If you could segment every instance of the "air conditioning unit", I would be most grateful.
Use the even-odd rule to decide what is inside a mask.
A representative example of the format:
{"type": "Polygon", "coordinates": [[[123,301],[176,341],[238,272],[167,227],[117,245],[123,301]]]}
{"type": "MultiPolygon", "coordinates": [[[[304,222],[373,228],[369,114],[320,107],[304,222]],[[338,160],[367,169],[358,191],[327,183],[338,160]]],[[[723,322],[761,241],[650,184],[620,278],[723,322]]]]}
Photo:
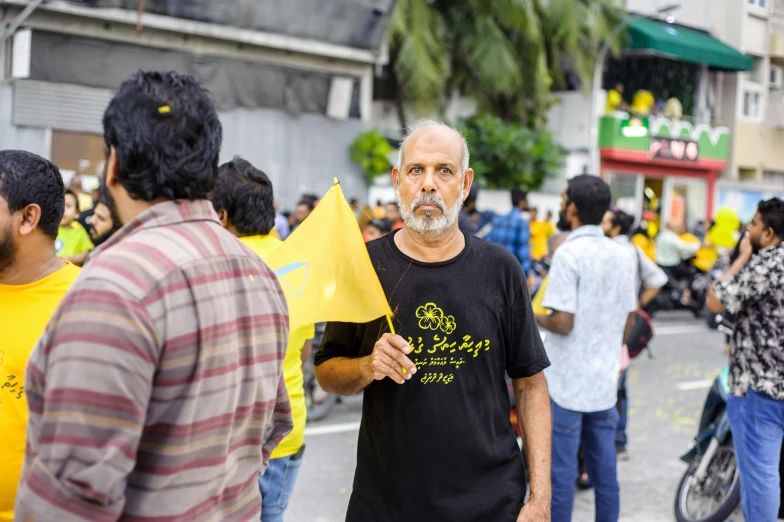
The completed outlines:
{"type": "Polygon", "coordinates": [[[784,67],[777,65],[770,65],[770,85],[771,89],[780,89],[784,88],[784,67]]]}

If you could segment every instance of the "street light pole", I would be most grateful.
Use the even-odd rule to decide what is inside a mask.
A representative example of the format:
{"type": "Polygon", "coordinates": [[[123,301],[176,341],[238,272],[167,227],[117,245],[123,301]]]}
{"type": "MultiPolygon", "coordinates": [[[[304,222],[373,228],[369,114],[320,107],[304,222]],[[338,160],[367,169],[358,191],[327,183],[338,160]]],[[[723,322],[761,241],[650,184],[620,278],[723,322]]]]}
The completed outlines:
{"type": "MultiPolygon", "coordinates": [[[[589,168],[591,173],[598,176],[600,173],[599,156],[598,135],[598,122],[597,107],[602,84],[604,64],[611,47],[616,38],[634,22],[646,17],[642,15],[633,15],[627,17],[613,29],[603,43],[598,54],[594,69],[589,116],[589,168]]],[[[680,4],[669,4],[656,10],[656,14],[663,14],[680,8],[680,4]]]]}

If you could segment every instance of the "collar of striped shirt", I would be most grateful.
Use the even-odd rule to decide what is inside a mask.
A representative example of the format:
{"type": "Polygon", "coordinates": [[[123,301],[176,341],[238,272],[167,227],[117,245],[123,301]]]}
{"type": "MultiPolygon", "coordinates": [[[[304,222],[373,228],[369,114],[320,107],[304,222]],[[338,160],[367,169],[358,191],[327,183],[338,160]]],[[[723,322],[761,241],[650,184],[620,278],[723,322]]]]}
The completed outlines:
{"type": "Polygon", "coordinates": [[[143,212],[130,222],[126,224],[90,254],[91,259],[99,253],[122,241],[139,230],[172,225],[185,222],[202,221],[212,221],[221,224],[211,202],[207,200],[201,199],[192,201],[184,200],[175,200],[158,203],[143,212]]]}

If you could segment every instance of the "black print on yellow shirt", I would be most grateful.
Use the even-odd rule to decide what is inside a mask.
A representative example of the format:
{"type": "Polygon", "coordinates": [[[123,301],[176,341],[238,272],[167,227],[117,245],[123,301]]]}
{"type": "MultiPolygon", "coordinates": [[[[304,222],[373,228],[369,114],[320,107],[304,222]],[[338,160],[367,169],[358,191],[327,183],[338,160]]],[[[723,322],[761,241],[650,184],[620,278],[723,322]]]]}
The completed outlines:
{"type": "Polygon", "coordinates": [[[417,308],[415,313],[420,330],[425,332],[415,340],[409,336],[407,340],[412,349],[411,358],[417,368],[418,372],[424,368],[418,379],[424,384],[436,383],[449,384],[456,378],[455,374],[466,361],[477,357],[491,348],[489,339],[475,341],[471,335],[451,336],[457,328],[456,321],[453,315],[448,315],[432,301],[417,308]]]}
{"type": "Polygon", "coordinates": [[[0,387],[0,391],[4,392],[0,396],[0,404],[2,404],[2,400],[7,397],[6,393],[11,395],[11,398],[20,399],[24,392],[24,386],[19,386],[19,382],[15,375],[11,374],[6,376],[5,382],[0,387]]]}

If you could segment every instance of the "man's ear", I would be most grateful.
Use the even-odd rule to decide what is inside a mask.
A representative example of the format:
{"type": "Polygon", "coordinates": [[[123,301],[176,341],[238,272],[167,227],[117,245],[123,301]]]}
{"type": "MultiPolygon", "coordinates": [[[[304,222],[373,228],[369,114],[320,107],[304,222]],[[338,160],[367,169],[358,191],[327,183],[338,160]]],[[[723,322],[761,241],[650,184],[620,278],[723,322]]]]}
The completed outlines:
{"type": "Polygon", "coordinates": [[[770,227],[766,227],[762,232],[761,243],[765,245],[771,245],[775,243],[777,238],[774,230],[770,227]]]}
{"type": "Polygon", "coordinates": [[[41,209],[39,205],[35,204],[30,204],[18,211],[21,216],[21,222],[19,228],[19,236],[27,236],[36,230],[40,221],[41,215],[41,209]]]}
{"type": "Polygon", "coordinates": [[[399,178],[400,172],[397,166],[394,166],[392,170],[391,176],[392,176],[393,187],[397,193],[399,182],[399,178]]]}
{"type": "Polygon", "coordinates": [[[105,182],[106,186],[115,186],[118,182],[117,178],[118,162],[117,164],[116,150],[114,146],[110,146],[110,150],[106,165],[105,176],[105,182]]]}
{"type": "Polygon", "coordinates": [[[569,220],[573,219],[578,218],[578,210],[574,202],[569,202],[567,209],[566,215],[569,220]]]}
{"type": "Polygon", "coordinates": [[[463,187],[463,201],[469,196],[470,192],[474,179],[474,173],[473,169],[469,168],[464,172],[463,187]]]}
{"type": "Polygon", "coordinates": [[[221,223],[224,228],[228,228],[229,226],[228,212],[224,209],[221,209],[217,211],[217,214],[221,223]]]}

